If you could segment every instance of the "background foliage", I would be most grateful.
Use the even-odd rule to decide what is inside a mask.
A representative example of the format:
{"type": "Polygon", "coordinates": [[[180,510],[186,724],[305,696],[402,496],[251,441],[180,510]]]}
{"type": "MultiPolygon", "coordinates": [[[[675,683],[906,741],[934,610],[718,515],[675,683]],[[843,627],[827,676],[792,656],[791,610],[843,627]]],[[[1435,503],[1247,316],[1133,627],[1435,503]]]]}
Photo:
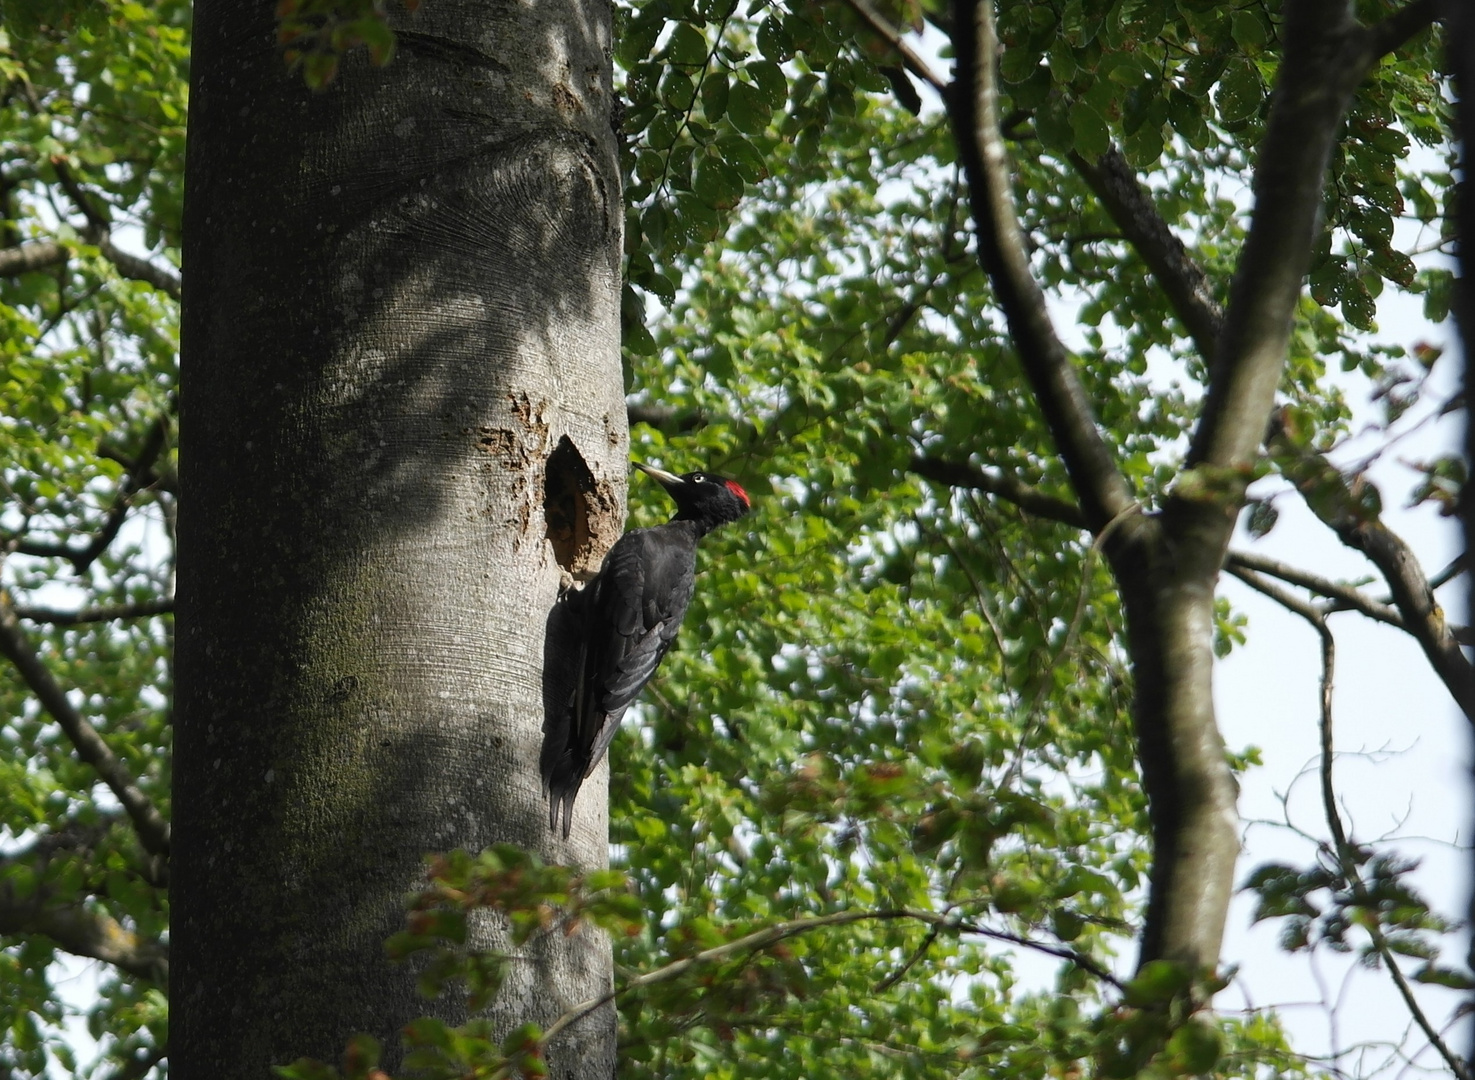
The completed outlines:
{"type": "MultiPolygon", "coordinates": [[[[628,176],[626,334],[634,454],[666,466],[730,472],[758,495],[753,519],[713,537],[682,641],[611,751],[612,844],[643,916],[557,877],[490,906],[550,919],[580,903],[617,932],[622,1050],[628,1076],[1060,1075],[1307,1072],[1270,1014],[1192,1019],[1154,1009],[1178,988],[1112,978],[1133,960],[1148,858],[1145,809],[1132,750],[1120,611],[1089,535],[956,479],[958,467],[1012,477],[1058,503],[1072,496],[979,268],[952,138],[933,97],[902,71],[895,53],[848,4],[649,0],[616,9],[628,176]],[[747,933],[812,920],[768,947],[721,951],[747,933]],[[670,981],[635,984],[636,975],[714,949],[670,981]]],[[[0,543],[5,544],[0,896],[0,1066],[19,1076],[57,1069],[135,1077],[166,1066],[167,866],[131,824],[118,788],[81,761],[24,656],[37,660],[148,800],[167,815],[178,238],[189,11],[185,3],[5,1],[0,32],[0,350],[0,543]],[[77,1062],[62,1027],[60,956],[108,960],[88,1021],[105,1063],[77,1062]]],[[[1150,506],[1174,480],[1206,376],[1204,361],[1080,168],[1118,146],[1224,303],[1246,216],[1244,188],[1278,62],[1280,4],[1062,0],[999,5],[1006,121],[1034,272],[1079,322],[1078,367],[1127,476],[1150,506]]],[[[1349,433],[1349,398],[1374,394],[1389,426],[1416,401],[1436,355],[1376,332],[1374,300],[1390,288],[1420,295],[1431,320],[1447,317],[1449,271],[1421,256],[1445,243],[1451,142],[1436,36],[1425,32],[1383,63],[1360,92],[1334,159],[1322,238],[1281,394],[1290,444],[1262,472],[1290,472],[1349,433]]],[[[1466,973],[1434,964],[1443,923],[1410,889],[1397,856],[1350,843],[1316,867],[1263,867],[1250,880],[1294,947],[1364,948],[1373,963],[1392,963],[1390,940],[1427,980],[1467,986],[1466,973]]],[[[338,64],[392,60],[379,10],[303,4],[284,9],[284,38],[309,81],[331,80],[338,64]]],[[[537,1032],[515,1045],[465,1044],[419,1062],[450,1074],[477,1054],[536,1071],[537,1032]]],[[[913,1],[883,8],[884,20],[944,41],[947,12],[913,1]]],[[[1454,499],[1464,464],[1431,461],[1415,498],[1454,499]]],[[[1252,529],[1267,532],[1293,486],[1272,476],[1252,510],[1252,529]]],[[[632,525],[662,520],[662,499],[636,487],[632,525]]],[[[1241,640],[1241,620],[1221,601],[1218,649],[1241,640]]],[[[400,948],[456,941],[453,917],[400,948]]],[[[445,867],[452,891],[471,889],[465,863],[445,867]]],[[[1398,5],[1362,0],[1363,19],[1387,17],[1398,5]]],[[[374,1068],[362,1046],[347,1072],[374,1068]]]]}

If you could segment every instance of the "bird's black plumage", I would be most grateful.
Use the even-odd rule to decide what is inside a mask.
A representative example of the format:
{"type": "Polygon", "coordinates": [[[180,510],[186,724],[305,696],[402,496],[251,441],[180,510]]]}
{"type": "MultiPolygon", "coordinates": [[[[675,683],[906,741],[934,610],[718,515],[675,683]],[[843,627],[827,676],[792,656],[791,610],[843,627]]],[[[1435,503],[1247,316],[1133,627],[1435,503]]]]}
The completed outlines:
{"type": "Polygon", "coordinates": [[[564,837],[569,835],[573,802],[581,785],[604,754],[623,717],[672,644],[694,592],[697,542],[710,530],[746,515],[750,505],[746,492],[734,481],[702,471],[678,476],[636,462],[636,466],[661,483],[677,504],[677,512],[667,524],[628,531],[609,551],[600,573],[578,599],[581,636],[578,677],[562,747],[545,747],[542,777],[550,799],[550,826],[556,829],[561,808],[564,837]]]}

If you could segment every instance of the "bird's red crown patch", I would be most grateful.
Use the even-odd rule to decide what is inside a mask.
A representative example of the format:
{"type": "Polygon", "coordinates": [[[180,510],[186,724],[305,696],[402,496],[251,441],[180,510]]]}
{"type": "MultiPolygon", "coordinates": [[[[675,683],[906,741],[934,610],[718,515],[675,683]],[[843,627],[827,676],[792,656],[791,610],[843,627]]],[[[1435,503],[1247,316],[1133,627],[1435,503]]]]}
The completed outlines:
{"type": "Polygon", "coordinates": [[[742,501],[745,507],[752,508],[749,497],[745,490],[737,483],[731,480],[726,480],[726,485],[731,492],[742,501]]]}

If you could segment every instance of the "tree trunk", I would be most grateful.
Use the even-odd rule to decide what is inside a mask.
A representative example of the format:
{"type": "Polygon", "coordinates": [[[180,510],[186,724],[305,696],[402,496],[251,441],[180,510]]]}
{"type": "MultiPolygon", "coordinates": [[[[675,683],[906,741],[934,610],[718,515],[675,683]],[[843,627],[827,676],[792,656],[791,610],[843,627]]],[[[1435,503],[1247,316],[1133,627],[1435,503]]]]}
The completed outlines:
{"type": "Polygon", "coordinates": [[[1150,519],[1140,513],[1120,521],[1120,539],[1108,537],[1106,544],[1125,607],[1134,687],[1133,721],[1144,788],[1148,795],[1154,850],[1147,909],[1140,942],[1139,967],[1158,959],[1181,963],[1198,975],[1216,970],[1233,885],[1238,848],[1237,788],[1216,720],[1212,689],[1215,584],[1220,557],[1204,538],[1187,535],[1178,515],[1150,519]]]}
{"type": "MultiPolygon", "coordinates": [[[[545,628],[563,577],[591,573],[622,528],[628,439],[618,344],[622,204],[610,112],[610,9],[603,3],[436,0],[400,27],[398,56],[383,70],[352,54],[328,89],[314,94],[283,66],[268,5],[255,0],[202,0],[196,5],[186,217],[174,884],[172,1072],[183,1080],[268,1076],[269,1066],[307,1055],[336,1062],[350,1033],[368,1031],[393,1048],[403,1023],[426,1012],[459,1021],[457,995],[428,1003],[415,994],[413,972],[385,960],[383,939],[403,924],[403,896],[421,880],[425,852],[509,841],[557,862],[596,866],[606,862],[605,774],[590,778],[566,843],[549,830],[537,767],[544,719],[545,628]]],[[[609,944],[588,928],[526,948],[496,1006],[498,1024],[544,1023],[611,986],[609,944]]],[[[571,1028],[549,1051],[554,1077],[609,1077],[614,1069],[614,1015],[608,1009],[571,1028]]]]}

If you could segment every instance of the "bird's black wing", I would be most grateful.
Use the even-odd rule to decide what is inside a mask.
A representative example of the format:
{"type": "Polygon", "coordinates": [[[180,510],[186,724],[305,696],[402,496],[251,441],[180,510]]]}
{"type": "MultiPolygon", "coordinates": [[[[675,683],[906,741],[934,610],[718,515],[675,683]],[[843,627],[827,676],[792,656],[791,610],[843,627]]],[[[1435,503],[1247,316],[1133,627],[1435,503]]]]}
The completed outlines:
{"type": "Polygon", "coordinates": [[[572,708],[572,722],[566,752],[544,779],[551,795],[550,818],[555,827],[559,808],[564,806],[564,835],[568,836],[573,798],[606,751],[626,711],[653,674],[675,638],[694,590],[696,532],[681,522],[626,533],[609,552],[599,577],[589,587],[581,673],[572,708]]]}
{"type": "Polygon", "coordinates": [[[674,640],[694,590],[695,533],[679,524],[632,531],[620,540],[607,558],[592,611],[585,687],[585,719],[579,724],[580,734],[590,737],[586,776],[605,751],[624,714],[652,676],[674,640]]]}

